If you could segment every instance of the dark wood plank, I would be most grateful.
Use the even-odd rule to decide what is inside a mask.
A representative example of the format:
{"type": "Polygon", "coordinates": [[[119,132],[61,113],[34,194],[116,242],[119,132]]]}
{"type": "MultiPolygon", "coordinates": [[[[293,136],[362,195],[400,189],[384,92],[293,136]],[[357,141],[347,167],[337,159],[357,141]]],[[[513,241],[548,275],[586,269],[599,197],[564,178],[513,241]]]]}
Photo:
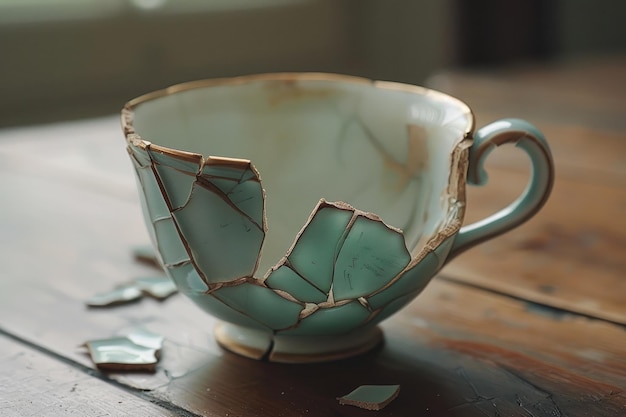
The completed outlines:
{"type": "Polygon", "coordinates": [[[0,414],[4,417],[41,416],[65,416],[72,415],[88,417],[121,416],[176,416],[176,412],[153,404],[147,400],[85,373],[68,364],[56,360],[0,334],[0,414]]]}

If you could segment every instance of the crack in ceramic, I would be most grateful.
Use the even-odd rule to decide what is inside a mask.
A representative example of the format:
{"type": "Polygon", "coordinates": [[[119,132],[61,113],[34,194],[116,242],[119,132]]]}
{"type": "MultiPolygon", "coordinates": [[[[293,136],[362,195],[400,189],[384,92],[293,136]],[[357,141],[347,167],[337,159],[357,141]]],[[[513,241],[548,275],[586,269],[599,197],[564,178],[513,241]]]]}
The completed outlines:
{"type": "MultiPolygon", "coordinates": [[[[152,223],[168,222],[176,232],[163,237],[155,226],[156,242],[170,244],[177,239],[180,243],[178,254],[184,249],[189,259],[162,262],[183,292],[197,292],[214,297],[229,307],[271,331],[298,334],[306,331],[294,331],[317,313],[323,323],[331,321],[320,317],[326,315],[350,315],[356,321],[331,331],[324,327],[317,330],[314,324],[304,326],[307,332],[326,334],[336,332],[343,333],[370,321],[393,299],[373,309],[368,300],[388,289],[404,275],[412,260],[401,230],[388,225],[377,215],[359,210],[343,202],[331,202],[321,199],[285,256],[261,278],[254,277],[261,256],[264,233],[252,237],[246,260],[241,261],[243,234],[248,239],[253,229],[264,232],[266,224],[264,209],[264,194],[258,172],[250,162],[217,175],[207,174],[201,162],[196,169],[182,169],[176,157],[156,156],[147,145],[146,149],[130,149],[144,195],[154,198],[154,187],[150,189],[148,183],[156,183],[170,216],[156,216],[152,223]],[[198,215],[183,216],[194,195],[194,191],[216,197],[199,204],[201,211],[223,202],[220,213],[231,211],[228,218],[207,219],[200,224],[193,221],[198,215]],[[216,256],[214,246],[199,254],[203,235],[219,234],[222,246],[224,233],[234,234],[233,244],[216,256]],[[230,197],[240,184],[252,183],[255,188],[246,192],[245,197],[234,201],[230,197]],[[229,182],[229,186],[206,186],[216,178],[229,182]],[[180,268],[193,264],[194,270],[179,274],[180,268]],[[280,310],[279,318],[271,318],[268,310],[280,310]],[[348,305],[339,312],[329,314],[327,310],[348,305]],[[240,207],[251,200],[257,202],[256,207],[240,207]],[[184,183],[172,181],[172,172],[176,173],[184,183]],[[238,227],[233,233],[224,230],[234,224],[238,227]],[[194,272],[198,272],[195,284],[190,284],[194,272]],[[254,306],[262,306],[256,310],[249,303],[250,298],[255,300],[254,306]],[[237,254],[236,262],[226,257],[237,254]],[[353,281],[358,270],[358,282],[353,281]],[[136,155],[145,151],[141,158],[136,155]],[[189,195],[181,200],[180,195],[189,195]]],[[[160,247],[160,256],[168,256],[173,250],[160,247]]]]}

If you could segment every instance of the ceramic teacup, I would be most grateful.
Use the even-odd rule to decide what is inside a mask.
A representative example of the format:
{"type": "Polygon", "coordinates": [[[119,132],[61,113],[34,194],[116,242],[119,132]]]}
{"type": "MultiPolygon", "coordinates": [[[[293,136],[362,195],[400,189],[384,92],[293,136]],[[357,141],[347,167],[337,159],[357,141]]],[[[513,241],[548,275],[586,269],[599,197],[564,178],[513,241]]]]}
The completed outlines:
{"type": "Polygon", "coordinates": [[[131,100],[122,111],[122,122],[130,157],[136,170],[142,206],[151,238],[165,270],[185,295],[222,322],[216,328],[216,339],[225,348],[248,357],[285,362],[300,362],[330,360],[362,353],[377,345],[382,339],[378,324],[415,298],[443,265],[463,250],[515,227],[533,216],[547,200],[553,181],[553,164],[549,148],[540,131],[525,121],[510,119],[497,121],[475,132],[472,112],[466,104],[450,96],[420,87],[337,75],[304,73],[262,75],[193,82],[171,87],[131,100]],[[480,184],[487,182],[482,163],[493,148],[513,142],[530,156],[532,170],[527,188],[514,203],[489,218],[463,227],[466,182],[480,184]]]}

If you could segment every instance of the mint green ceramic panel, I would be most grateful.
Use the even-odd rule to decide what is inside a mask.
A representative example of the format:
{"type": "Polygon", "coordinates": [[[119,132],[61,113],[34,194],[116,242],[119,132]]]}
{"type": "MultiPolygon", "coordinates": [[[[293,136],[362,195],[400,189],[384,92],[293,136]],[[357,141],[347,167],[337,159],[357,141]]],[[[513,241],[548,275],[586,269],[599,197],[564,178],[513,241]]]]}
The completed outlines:
{"type": "Polygon", "coordinates": [[[234,166],[217,165],[212,164],[208,164],[203,167],[201,174],[204,178],[205,176],[208,180],[212,177],[230,179],[241,181],[244,176],[248,176],[249,168],[244,169],[234,166]]]}
{"type": "Polygon", "coordinates": [[[409,263],[410,259],[402,234],[386,227],[382,222],[369,219],[365,217],[359,217],[351,228],[339,253],[335,266],[333,284],[333,288],[335,300],[351,299],[369,295],[389,282],[409,263]]]}
{"type": "Polygon", "coordinates": [[[345,229],[353,214],[351,211],[340,209],[330,206],[319,209],[298,240],[289,257],[289,261],[296,271],[323,292],[328,293],[332,284],[334,264],[338,251],[341,246],[345,233],[345,229]]]}
{"type": "Polygon", "coordinates": [[[174,281],[181,292],[187,294],[191,294],[202,293],[208,290],[207,285],[202,281],[193,264],[190,262],[180,265],[167,267],[167,270],[170,276],[174,281]]]}
{"type": "Polygon", "coordinates": [[[264,196],[262,187],[258,178],[254,171],[248,165],[244,168],[214,165],[208,165],[204,167],[201,177],[201,184],[211,188],[215,187],[214,192],[223,194],[224,199],[229,201],[239,210],[255,222],[259,227],[263,228],[264,214],[264,196]]]}
{"type": "Polygon", "coordinates": [[[250,168],[244,172],[240,180],[242,182],[250,180],[256,178],[258,178],[256,173],[251,169],[250,168]]]}
{"type": "Polygon", "coordinates": [[[185,207],[173,213],[183,238],[191,249],[193,259],[200,270],[201,275],[209,282],[221,282],[253,275],[264,237],[264,233],[262,229],[235,208],[219,194],[196,183],[194,187],[189,201],[185,207]]]}
{"type": "Polygon", "coordinates": [[[205,177],[210,183],[214,185],[225,194],[230,193],[239,183],[239,181],[235,179],[225,179],[221,178],[205,177]]]}
{"type": "Polygon", "coordinates": [[[319,309],[315,312],[302,320],[298,327],[281,333],[287,335],[337,335],[350,332],[364,322],[371,313],[356,300],[347,304],[337,307],[319,309]]]}
{"type": "Polygon", "coordinates": [[[147,167],[143,168],[139,168],[136,170],[139,180],[139,182],[144,194],[147,211],[149,215],[149,219],[151,223],[159,219],[166,217],[170,217],[170,212],[165,202],[151,167],[147,167]]]}
{"type": "Polygon", "coordinates": [[[294,272],[293,270],[286,266],[281,266],[270,274],[265,282],[270,288],[277,289],[287,292],[300,301],[311,303],[320,303],[327,300],[327,294],[323,293],[294,272]]]}
{"type": "MultiPolygon", "coordinates": [[[[151,168],[141,168],[138,164],[134,163],[135,173],[136,173],[135,178],[137,188],[140,190],[139,195],[139,200],[144,222],[150,238],[151,243],[155,244],[156,238],[152,222],[150,210],[151,208],[147,206],[146,197],[146,193],[144,190],[144,186],[141,179],[142,174],[139,172],[142,170],[148,170],[151,168]]],[[[158,254],[156,258],[160,259],[160,254],[158,254]]]]}
{"type": "Polygon", "coordinates": [[[195,162],[190,161],[174,157],[170,155],[165,155],[150,149],[148,152],[153,162],[158,165],[168,166],[169,167],[180,171],[195,176],[199,170],[199,166],[200,158],[195,162]]]}
{"type": "Polygon", "coordinates": [[[264,195],[260,183],[254,180],[251,180],[238,184],[227,193],[226,197],[240,210],[252,219],[258,225],[262,227],[263,223],[264,195]]]}
{"type": "MultiPolygon", "coordinates": [[[[220,320],[235,324],[242,326],[269,331],[272,330],[260,322],[232,308],[219,299],[210,294],[206,294],[188,293],[187,296],[198,306],[203,310],[220,320]]],[[[210,328],[205,329],[209,330],[210,328]]]]}
{"type": "Polygon", "coordinates": [[[196,176],[163,165],[155,164],[155,169],[163,186],[166,191],[167,198],[173,210],[183,207],[187,202],[193,185],[196,179],[196,176]]]}
{"type": "Polygon", "coordinates": [[[262,286],[246,282],[240,285],[223,287],[211,294],[233,308],[247,316],[259,321],[271,328],[275,330],[283,329],[292,326],[297,323],[299,315],[304,306],[288,300],[280,296],[270,289],[262,286]]]}
{"type": "Polygon", "coordinates": [[[184,261],[189,260],[189,255],[182,243],[173,221],[171,217],[161,219],[153,223],[159,252],[160,252],[162,260],[165,265],[172,264],[176,264],[184,261]]]}
{"type": "Polygon", "coordinates": [[[403,274],[393,285],[377,294],[367,298],[367,300],[372,309],[378,309],[409,293],[413,293],[424,288],[428,283],[433,275],[439,269],[439,261],[435,253],[430,252],[415,266],[403,274]]]}

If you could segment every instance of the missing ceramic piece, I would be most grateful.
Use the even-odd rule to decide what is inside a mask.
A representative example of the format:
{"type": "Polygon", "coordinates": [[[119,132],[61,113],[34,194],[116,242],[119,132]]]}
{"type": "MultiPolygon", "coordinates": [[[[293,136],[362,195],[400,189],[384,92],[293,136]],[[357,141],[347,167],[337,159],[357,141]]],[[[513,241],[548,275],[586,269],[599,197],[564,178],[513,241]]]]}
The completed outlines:
{"type": "Polygon", "coordinates": [[[97,294],[91,297],[85,301],[85,304],[90,307],[109,307],[132,302],[139,300],[142,296],[142,290],[133,283],[129,284],[121,285],[109,291],[97,294]]]}
{"type": "Polygon", "coordinates": [[[164,300],[178,291],[177,287],[169,277],[163,276],[138,277],[133,282],[121,285],[112,290],[94,295],[85,301],[85,304],[90,307],[110,307],[137,301],[146,295],[158,300],[164,300]]]}
{"type": "Polygon", "coordinates": [[[349,405],[354,406],[368,410],[377,411],[381,410],[394,400],[399,395],[400,389],[400,385],[363,385],[358,387],[348,394],[337,399],[341,405],[349,405]]]}
{"type": "Polygon", "coordinates": [[[135,260],[141,262],[159,269],[162,269],[161,265],[158,259],[158,257],[152,245],[137,245],[132,248],[132,254],[135,260]]]}
{"type": "Polygon", "coordinates": [[[169,277],[163,276],[151,276],[147,277],[141,277],[134,280],[134,284],[140,289],[142,293],[158,300],[164,300],[178,291],[176,285],[169,277]]]}
{"type": "Polygon", "coordinates": [[[101,370],[109,372],[139,371],[154,372],[159,359],[160,353],[164,339],[162,336],[142,329],[128,333],[126,336],[120,336],[109,338],[87,341],[83,346],[87,348],[90,356],[95,365],[101,370]]]}

